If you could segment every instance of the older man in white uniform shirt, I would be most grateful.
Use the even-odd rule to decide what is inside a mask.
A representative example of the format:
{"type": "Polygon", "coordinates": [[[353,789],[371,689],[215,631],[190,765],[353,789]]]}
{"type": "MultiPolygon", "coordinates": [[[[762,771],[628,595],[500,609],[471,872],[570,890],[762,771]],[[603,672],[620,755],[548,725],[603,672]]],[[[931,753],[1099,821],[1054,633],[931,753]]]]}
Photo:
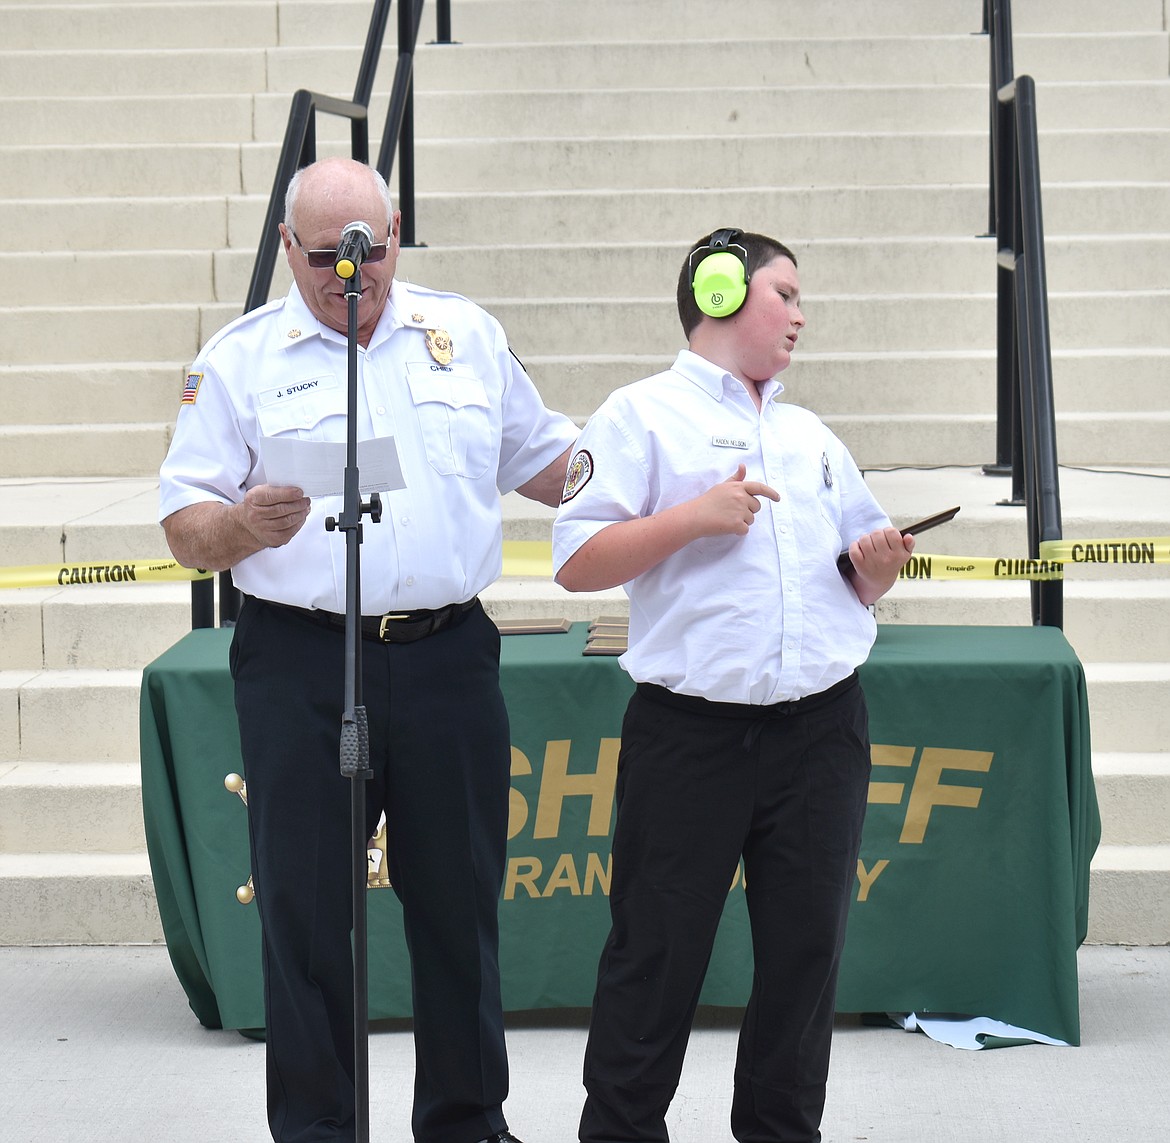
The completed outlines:
{"type": "Polygon", "coordinates": [[[344,442],[347,404],[347,302],[331,256],[347,223],[362,220],[374,234],[358,309],[359,439],[394,436],[406,487],[384,493],[381,523],[364,522],[362,550],[363,699],[368,713],[372,779],[365,783],[369,832],[386,811],[390,878],[401,901],[411,962],[416,1061],[413,1135],[421,1143],[511,1142],[502,1107],[508,1084],[498,966],[497,904],[505,860],[510,754],[507,718],[499,688],[499,636],[475,597],[501,573],[502,557],[500,494],[514,489],[545,504],[558,502],[575,428],[567,418],[546,409],[494,319],[464,298],[395,281],[399,220],[378,172],[349,160],[331,158],[299,171],[290,187],[281,234],[295,283],[287,297],[238,318],[208,342],[191,368],[171,449],[162,469],[160,517],[173,553],[184,565],[231,571],[245,598],[230,651],[249,804],[253,877],[262,923],[270,1128],[278,1143],[354,1139],[349,783],[338,770],[344,679],[345,541],[324,529],[324,518],[340,514],[340,497],[314,499],[268,482],[259,450],[263,436],[344,442]]]}

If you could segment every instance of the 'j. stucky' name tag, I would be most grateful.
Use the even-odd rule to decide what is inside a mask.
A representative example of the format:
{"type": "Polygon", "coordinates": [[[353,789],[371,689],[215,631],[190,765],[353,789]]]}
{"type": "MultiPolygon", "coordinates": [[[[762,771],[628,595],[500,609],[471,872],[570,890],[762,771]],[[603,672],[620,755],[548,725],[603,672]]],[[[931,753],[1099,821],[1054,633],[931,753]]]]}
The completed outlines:
{"type": "Polygon", "coordinates": [[[711,442],[713,446],[723,448],[730,448],[743,450],[747,450],[749,446],[746,440],[721,436],[713,436],[711,442]]]}

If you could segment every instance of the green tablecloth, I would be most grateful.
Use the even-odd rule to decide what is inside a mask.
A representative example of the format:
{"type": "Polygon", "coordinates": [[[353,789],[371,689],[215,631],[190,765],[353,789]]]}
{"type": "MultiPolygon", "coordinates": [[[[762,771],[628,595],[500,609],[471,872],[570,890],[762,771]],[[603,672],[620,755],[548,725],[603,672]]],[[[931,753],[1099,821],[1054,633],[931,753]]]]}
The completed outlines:
{"type": "MultiPolygon", "coordinates": [[[[1076,949],[1086,934],[1089,864],[1101,833],[1091,770],[1084,671],[1060,631],[1052,628],[884,626],[862,676],[870,707],[874,771],[838,1001],[840,1012],[935,1012],[986,1016],[1067,1041],[1079,1043],[1076,949]]],[[[503,640],[502,684],[512,718],[513,774],[508,873],[501,906],[501,962],[507,1010],[588,1005],[608,920],[607,899],[612,790],[622,715],[633,685],[613,658],[581,656],[586,627],[577,624],[568,634],[509,636],[503,640]]],[[[245,806],[222,782],[241,766],[227,655],[230,630],[195,630],[145,669],[141,705],[141,754],[145,827],[156,892],[170,956],[196,1015],[205,1026],[248,1029],[263,1027],[257,908],[237,902],[235,892],[250,876],[245,806]]],[[[408,969],[396,898],[388,888],[369,892],[371,1018],[410,1014],[408,969]]],[[[701,1001],[734,1007],[746,1001],[752,957],[741,881],[733,885],[701,1001]]]]}

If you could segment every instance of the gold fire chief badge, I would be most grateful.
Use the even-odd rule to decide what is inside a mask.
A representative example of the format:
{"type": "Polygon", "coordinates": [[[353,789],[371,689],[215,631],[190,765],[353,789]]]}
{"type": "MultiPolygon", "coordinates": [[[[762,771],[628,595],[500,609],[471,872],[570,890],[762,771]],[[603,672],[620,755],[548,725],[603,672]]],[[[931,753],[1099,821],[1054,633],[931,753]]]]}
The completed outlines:
{"type": "Polygon", "coordinates": [[[453,343],[449,332],[443,329],[428,329],[426,333],[425,342],[428,350],[437,363],[441,365],[448,365],[453,360],[453,343]]]}

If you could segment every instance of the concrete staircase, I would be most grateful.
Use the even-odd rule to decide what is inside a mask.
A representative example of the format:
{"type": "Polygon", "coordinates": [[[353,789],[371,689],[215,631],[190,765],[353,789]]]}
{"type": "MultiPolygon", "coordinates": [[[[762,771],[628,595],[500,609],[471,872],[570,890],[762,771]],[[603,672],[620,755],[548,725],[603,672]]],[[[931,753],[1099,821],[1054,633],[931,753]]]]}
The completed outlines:
{"type": "MultiPolygon", "coordinates": [[[[426,8],[416,76],[419,248],[403,251],[401,276],[466,293],[497,314],[550,404],[583,420],[611,389],[670,361],[679,343],[672,288],[687,243],[727,223],[777,234],[798,251],[809,325],[785,384],[792,399],[816,410],[845,437],[895,521],[962,503],[960,518],[921,546],[946,553],[1025,554],[1023,510],[999,505],[1010,489],[978,468],[994,458],[994,243],[987,231],[987,49],[977,0],[876,0],[548,3],[543,0],[454,0],[454,46],[433,45],[434,7],[426,8]]],[[[0,3],[0,491],[0,566],[164,555],[155,517],[157,467],[165,451],[185,368],[208,335],[241,310],[292,90],[351,95],[371,5],[347,0],[0,3]]],[[[1170,44],[1162,0],[1015,0],[1016,70],[1036,77],[1061,462],[1066,537],[1170,535],[1169,295],[1164,270],[1170,250],[1170,44]]],[[[120,943],[161,939],[141,830],[136,711],[141,669],[189,628],[189,588],[158,585],[0,589],[0,943],[120,943]]],[[[1104,839],[1094,864],[1090,939],[1110,943],[1170,943],[1170,567],[1067,572],[1065,630],[1086,666],[1104,839]]],[[[1023,584],[904,584],[879,605],[883,623],[1029,623],[1023,584]]],[[[487,597],[494,614],[591,617],[626,607],[620,591],[573,598],[546,581],[503,579],[487,597]]],[[[504,503],[509,537],[547,538],[551,513],[511,497],[504,503]]],[[[380,130],[395,54],[388,42],[371,117],[380,130]]],[[[345,151],[345,129],[326,118],[319,126],[319,153],[345,151]]]]}

